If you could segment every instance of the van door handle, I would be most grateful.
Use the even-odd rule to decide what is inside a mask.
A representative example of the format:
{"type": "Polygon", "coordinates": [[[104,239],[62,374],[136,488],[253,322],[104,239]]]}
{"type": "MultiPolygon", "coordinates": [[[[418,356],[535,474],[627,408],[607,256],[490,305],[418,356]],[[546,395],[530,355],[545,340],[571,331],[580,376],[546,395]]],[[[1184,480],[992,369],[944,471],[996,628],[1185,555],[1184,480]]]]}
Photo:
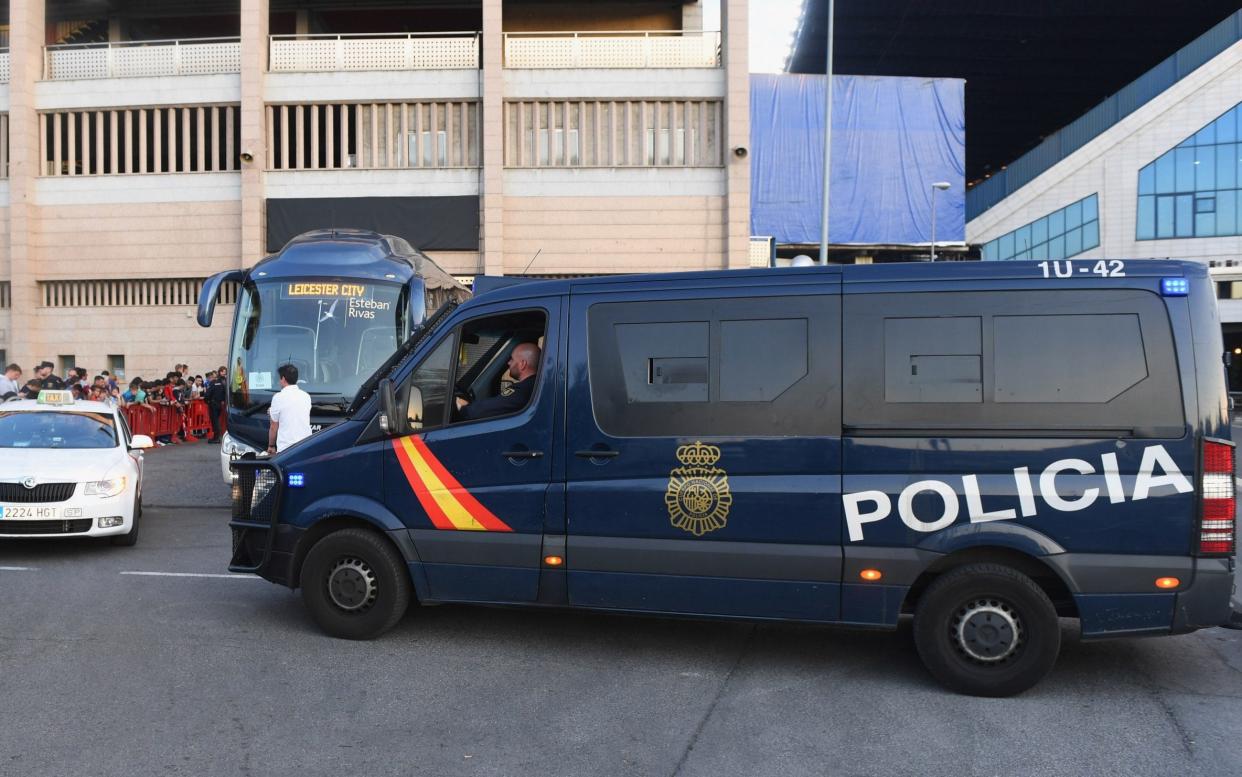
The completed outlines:
{"type": "Polygon", "coordinates": [[[575,456],[582,458],[596,459],[613,458],[619,456],[620,451],[610,450],[588,450],[575,451],[575,456]]]}
{"type": "Polygon", "coordinates": [[[501,455],[506,458],[513,459],[535,459],[540,458],[544,455],[542,451],[526,450],[512,450],[503,452],[501,455]]]}

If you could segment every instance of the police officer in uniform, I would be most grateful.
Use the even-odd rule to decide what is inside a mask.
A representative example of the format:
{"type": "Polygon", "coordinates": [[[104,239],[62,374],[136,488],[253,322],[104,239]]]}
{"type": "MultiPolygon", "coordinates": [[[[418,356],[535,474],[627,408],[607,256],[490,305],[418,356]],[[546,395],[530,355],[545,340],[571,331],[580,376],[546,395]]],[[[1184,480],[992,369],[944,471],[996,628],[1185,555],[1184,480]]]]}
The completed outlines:
{"type": "Polygon", "coordinates": [[[539,347],[533,343],[521,343],[514,348],[508,361],[508,373],[515,381],[509,394],[486,398],[471,402],[459,396],[456,400],[458,420],[476,420],[515,412],[526,406],[534,392],[535,380],[541,354],[539,347]]]}

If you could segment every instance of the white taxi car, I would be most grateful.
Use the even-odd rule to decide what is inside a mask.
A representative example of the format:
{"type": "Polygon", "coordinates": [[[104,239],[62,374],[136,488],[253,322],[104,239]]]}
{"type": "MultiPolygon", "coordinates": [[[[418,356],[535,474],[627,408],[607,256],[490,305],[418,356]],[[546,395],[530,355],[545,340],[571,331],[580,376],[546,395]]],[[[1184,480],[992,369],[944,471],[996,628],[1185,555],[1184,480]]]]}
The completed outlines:
{"type": "Polygon", "coordinates": [[[110,537],[114,545],[132,545],[137,542],[142,490],[142,450],[154,444],[147,435],[132,435],[121,411],[101,402],[75,401],[69,391],[42,391],[38,399],[0,403],[0,539],[16,537],[110,537]]]}

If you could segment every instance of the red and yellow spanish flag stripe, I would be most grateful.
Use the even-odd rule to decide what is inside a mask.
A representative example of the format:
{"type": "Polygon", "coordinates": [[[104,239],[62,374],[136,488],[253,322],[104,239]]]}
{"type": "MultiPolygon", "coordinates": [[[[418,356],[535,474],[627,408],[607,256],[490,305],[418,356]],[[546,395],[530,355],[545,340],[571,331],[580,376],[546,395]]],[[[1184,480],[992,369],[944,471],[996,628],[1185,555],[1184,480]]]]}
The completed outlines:
{"type": "Polygon", "coordinates": [[[481,504],[454,478],[434,455],[420,437],[403,437],[394,440],[393,444],[399,463],[417,498],[437,529],[476,531],[511,531],[513,530],[481,504]]]}

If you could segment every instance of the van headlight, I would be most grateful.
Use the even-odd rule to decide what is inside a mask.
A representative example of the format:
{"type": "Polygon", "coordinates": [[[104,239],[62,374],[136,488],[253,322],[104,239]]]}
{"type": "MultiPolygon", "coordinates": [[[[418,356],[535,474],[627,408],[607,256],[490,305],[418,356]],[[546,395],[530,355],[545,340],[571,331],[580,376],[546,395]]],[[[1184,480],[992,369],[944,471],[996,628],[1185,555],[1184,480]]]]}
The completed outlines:
{"type": "Polygon", "coordinates": [[[85,487],[84,494],[105,497],[115,496],[123,492],[126,486],[126,479],[124,476],[115,478],[85,483],[85,487]]]}
{"type": "Polygon", "coordinates": [[[259,450],[236,439],[226,432],[221,439],[221,448],[223,453],[230,457],[239,457],[248,453],[258,454],[259,450]]]}

